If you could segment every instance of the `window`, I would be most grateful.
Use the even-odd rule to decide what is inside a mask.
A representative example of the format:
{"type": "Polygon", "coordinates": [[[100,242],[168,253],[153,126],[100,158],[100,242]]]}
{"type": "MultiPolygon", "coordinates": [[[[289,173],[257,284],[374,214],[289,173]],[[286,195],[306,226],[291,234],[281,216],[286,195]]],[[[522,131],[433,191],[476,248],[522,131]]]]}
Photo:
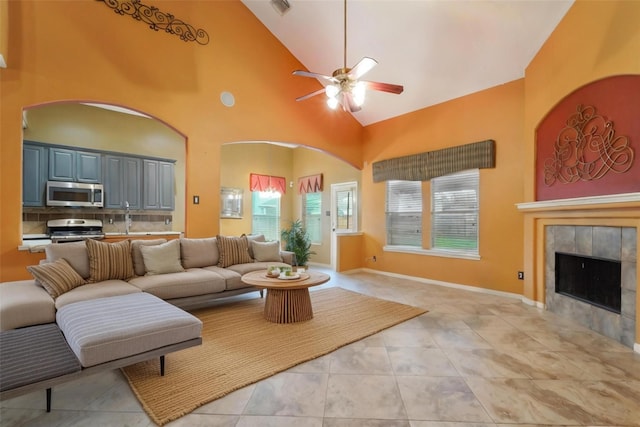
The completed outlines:
{"type": "Polygon", "coordinates": [[[302,198],[303,224],[307,231],[312,243],[321,243],[322,239],[322,230],[321,226],[322,216],[321,205],[322,193],[316,192],[314,193],[305,193],[302,198]]]}
{"type": "Polygon", "coordinates": [[[422,247],[422,183],[419,181],[387,181],[386,214],[387,240],[387,245],[410,246],[422,247]]]}
{"type": "Polygon", "coordinates": [[[252,191],[252,234],[264,234],[266,240],[273,241],[280,239],[280,202],[281,194],[278,192],[264,192],[252,191]]]}
{"type": "Polygon", "coordinates": [[[431,225],[432,249],[438,249],[465,252],[478,253],[479,183],[479,169],[474,169],[431,179],[431,225]]]}

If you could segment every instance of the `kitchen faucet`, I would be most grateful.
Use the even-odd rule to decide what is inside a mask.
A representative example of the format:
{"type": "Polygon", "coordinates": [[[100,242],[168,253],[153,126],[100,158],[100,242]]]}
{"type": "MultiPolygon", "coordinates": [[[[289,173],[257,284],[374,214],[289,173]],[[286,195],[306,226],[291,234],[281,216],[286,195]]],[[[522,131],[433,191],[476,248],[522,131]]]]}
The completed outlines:
{"type": "Polygon", "coordinates": [[[129,234],[130,225],[131,225],[130,209],[130,205],[128,201],[125,201],[125,234],[129,234]]]}

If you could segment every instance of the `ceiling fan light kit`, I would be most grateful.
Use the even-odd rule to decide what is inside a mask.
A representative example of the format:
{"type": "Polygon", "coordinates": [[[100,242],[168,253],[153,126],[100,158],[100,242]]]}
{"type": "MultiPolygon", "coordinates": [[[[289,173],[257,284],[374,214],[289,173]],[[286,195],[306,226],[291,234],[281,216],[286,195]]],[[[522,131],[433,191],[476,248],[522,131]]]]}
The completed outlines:
{"type": "Polygon", "coordinates": [[[331,76],[321,74],[307,71],[299,70],[294,71],[293,75],[305,77],[311,77],[319,79],[325,83],[325,88],[313,92],[297,98],[296,101],[301,101],[322,93],[325,93],[327,97],[327,105],[332,109],[336,109],[338,105],[342,105],[343,110],[349,112],[355,112],[360,111],[364,103],[367,89],[396,94],[403,93],[403,86],[392,84],[359,80],[358,79],[377,65],[377,61],[366,56],[352,68],[347,68],[346,64],[347,54],[347,2],[344,0],[344,66],[334,71],[331,76]]]}

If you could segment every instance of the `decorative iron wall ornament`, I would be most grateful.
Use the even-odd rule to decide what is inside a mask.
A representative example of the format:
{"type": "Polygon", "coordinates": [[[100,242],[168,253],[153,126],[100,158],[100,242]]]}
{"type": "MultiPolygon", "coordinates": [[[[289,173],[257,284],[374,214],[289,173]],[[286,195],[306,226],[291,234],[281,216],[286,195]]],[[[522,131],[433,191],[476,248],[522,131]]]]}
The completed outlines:
{"type": "Polygon", "coordinates": [[[566,125],[560,132],[554,144],[554,156],[546,160],[544,166],[544,178],[546,186],[551,186],[557,181],[561,183],[572,183],[579,180],[586,181],[598,180],[610,172],[625,173],[631,168],[634,160],[634,151],[629,145],[629,139],[625,136],[615,136],[614,123],[597,114],[595,107],[578,105],[576,113],[567,120],[566,125]]]}
{"type": "Polygon", "coordinates": [[[149,25],[150,28],[156,31],[163,30],[168,33],[176,35],[185,42],[194,41],[201,45],[206,45],[209,41],[209,35],[204,29],[197,29],[181,20],[177,19],[171,14],[160,11],[157,7],[142,4],[140,0],[97,0],[103,2],[117,13],[121,15],[128,15],[149,25]]]}

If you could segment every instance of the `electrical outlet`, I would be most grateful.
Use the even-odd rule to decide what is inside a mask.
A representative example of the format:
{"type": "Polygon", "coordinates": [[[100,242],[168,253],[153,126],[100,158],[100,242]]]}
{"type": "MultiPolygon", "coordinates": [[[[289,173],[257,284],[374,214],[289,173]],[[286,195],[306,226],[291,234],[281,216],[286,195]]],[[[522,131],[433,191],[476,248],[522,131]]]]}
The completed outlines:
{"type": "Polygon", "coordinates": [[[518,280],[524,280],[524,272],[522,271],[518,271],[517,276],[518,280]]]}

